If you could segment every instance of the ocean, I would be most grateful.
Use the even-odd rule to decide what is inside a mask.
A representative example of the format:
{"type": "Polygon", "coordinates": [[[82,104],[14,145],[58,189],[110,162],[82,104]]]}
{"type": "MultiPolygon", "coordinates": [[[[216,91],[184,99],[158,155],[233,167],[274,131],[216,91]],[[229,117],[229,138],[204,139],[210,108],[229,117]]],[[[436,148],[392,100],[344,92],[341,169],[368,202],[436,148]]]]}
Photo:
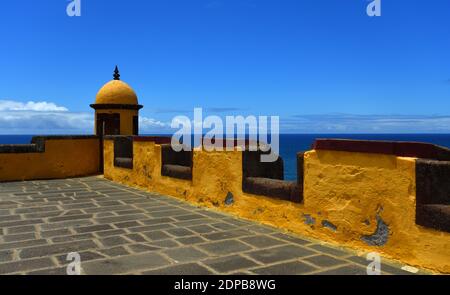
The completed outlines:
{"type": "MultiPolygon", "coordinates": [[[[450,134],[282,134],[280,137],[280,154],[284,161],[285,171],[285,180],[296,180],[296,156],[297,152],[310,150],[312,144],[316,138],[333,138],[354,139],[377,140],[411,141],[431,143],[450,148],[450,134]]],[[[0,144],[26,144],[31,142],[32,135],[0,135],[0,144]]]]}

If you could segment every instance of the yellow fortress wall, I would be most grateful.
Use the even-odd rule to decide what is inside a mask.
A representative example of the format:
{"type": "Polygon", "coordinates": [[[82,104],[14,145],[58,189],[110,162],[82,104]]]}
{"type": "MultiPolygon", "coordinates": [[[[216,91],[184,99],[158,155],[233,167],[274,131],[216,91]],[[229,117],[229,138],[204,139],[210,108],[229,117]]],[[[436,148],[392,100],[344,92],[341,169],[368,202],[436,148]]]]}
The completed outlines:
{"type": "Polygon", "coordinates": [[[0,148],[0,181],[13,181],[43,179],[65,178],[79,176],[93,175],[99,173],[99,138],[92,136],[64,136],[60,137],[50,137],[42,138],[42,142],[34,145],[16,145],[2,146],[14,149],[4,153],[0,148]],[[41,147],[35,147],[41,145],[41,147]]]}
{"type": "Polygon", "coordinates": [[[450,273],[450,234],[419,226],[415,224],[416,203],[415,170],[415,159],[378,154],[331,151],[311,151],[305,154],[305,207],[317,209],[316,215],[321,214],[321,218],[333,222],[337,227],[336,240],[343,244],[359,248],[380,252],[407,263],[428,268],[437,271],[450,273]],[[361,237],[376,234],[380,221],[387,226],[387,241],[378,246],[369,246],[361,237]]]}
{"type": "Polygon", "coordinates": [[[133,145],[133,169],[129,169],[114,167],[114,141],[105,139],[104,150],[104,174],[105,178],[125,184],[140,187],[152,192],[174,196],[196,204],[228,212],[240,217],[254,220],[307,236],[369,252],[375,251],[408,264],[427,268],[437,272],[450,273],[450,234],[422,227],[415,224],[415,158],[376,154],[313,150],[306,153],[304,160],[304,203],[300,204],[244,193],[242,189],[242,151],[212,152],[193,150],[193,173],[192,180],[180,180],[161,175],[161,145],[146,141],[135,141],[133,145]],[[233,197],[233,204],[227,206],[224,201],[230,192],[233,197]]]}

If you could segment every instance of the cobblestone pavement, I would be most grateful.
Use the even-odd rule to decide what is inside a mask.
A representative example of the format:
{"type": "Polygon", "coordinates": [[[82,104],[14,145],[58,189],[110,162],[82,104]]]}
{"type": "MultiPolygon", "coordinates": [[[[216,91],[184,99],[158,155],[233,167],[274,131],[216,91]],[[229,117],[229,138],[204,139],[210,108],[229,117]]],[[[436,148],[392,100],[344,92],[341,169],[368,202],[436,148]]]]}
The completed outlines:
{"type": "MultiPolygon", "coordinates": [[[[316,241],[286,234],[279,230],[236,218],[228,215],[193,206],[173,198],[154,194],[120,185],[97,177],[73,179],[0,183],[0,274],[66,274],[68,253],[76,251],[81,255],[82,274],[366,274],[367,259],[355,255],[348,251],[323,245],[316,241]]],[[[382,271],[386,274],[408,274],[397,265],[382,263],[382,271]]]]}

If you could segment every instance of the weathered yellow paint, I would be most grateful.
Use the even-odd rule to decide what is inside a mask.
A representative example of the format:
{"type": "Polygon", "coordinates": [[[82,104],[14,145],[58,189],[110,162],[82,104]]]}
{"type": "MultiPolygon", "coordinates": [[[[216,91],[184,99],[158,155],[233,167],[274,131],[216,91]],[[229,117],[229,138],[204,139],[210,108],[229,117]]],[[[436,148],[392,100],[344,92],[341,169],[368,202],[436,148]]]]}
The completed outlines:
{"type": "Polygon", "coordinates": [[[310,151],[305,156],[305,207],[314,208],[316,217],[321,212],[320,218],[328,220],[338,226],[338,231],[335,237],[335,241],[351,246],[380,252],[399,260],[412,264],[443,272],[450,272],[450,234],[422,227],[415,224],[415,158],[407,158],[376,154],[330,151],[310,151]],[[360,240],[362,235],[369,235],[375,232],[377,214],[389,225],[390,235],[386,245],[379,247],[370,247],[360,240]]]}
{"type": "Polygon", "coordinates": [[[28,180],[43,179],[62,178],[91,175],[98,173],[99,169],[99,139],[47,139],[45,143],[45,152],[41,153],[0,153],[0,181],[9,181],[28,180]]]}
{"type": "MultiPolygon", "coordinates": [[[[120,135],[133,135],[133,118],[134,116],[138,116],[138,110],[118,109],[100,109],[96,110],[96,115],[99,114],[105,113],[107,114],[111,114],[116,113],[120,115],[120,135]]],[[[94,131],[95,133],[97,129],[96,123],[97,125],[97,120],[95,120],[95,124],[94,131]]]]}
{"type": "Polygon", "coordinates": [[[364,251],[375,251],[402,262],[440,272],[450,273],[450,234],[435,231],[415,225],[415,159],[390,156],[368,154],[324,151],[309,151],[305,156],[304,205],[243,193],[242,188],[242,153],[238,151],[216,152],[194,151],[193,181],[179,180],[161,176],[161,147],[151,142],[134,142],[134,169],[117,168],[113,167],[113,142],[108,139],[105,143],[105,177],[124,184],[141,187],[153,192],[180,198],[199,205],[209,207],[307,236],[364,251]],[[377,214],[389,225],[390,235],[387,243],[381,247],[370,246],[361,240],[361,236],[373,234],[376,229],[376,218],[377,214]],[[223,204],[228,191],[234,195],[234,204],[230,206],[223,204]],[[321,224],[324,219],[338,227],[335,232],[321,224]],[[305,214],[315,219],[315,224],[305,224],[305,214]]]}
{"type": "Polygon", "coordinates": [[[159,192],[179,197],[183,197],[190,194],[191,186],[191,181],[182,180],[161,176],[161,145],[156,145],[152,142],[134,142],[133,146],[134,156],[133,164],[134,168],[132,170],[118,167],[114,167],[114,145],[112,140],[105,140],[104,145],[104,174],[105,178],[111,179],[125,184],[142,187],[155,192],[159,192]]]}
{"type": "Polygon", "coordinates": [[[133,89],[126,83],[120,80],[112,80],[105,84],[99,91],[96,96],[95,104],[124,104],[137,105],[138,101],[137,96],[133,89]]]}

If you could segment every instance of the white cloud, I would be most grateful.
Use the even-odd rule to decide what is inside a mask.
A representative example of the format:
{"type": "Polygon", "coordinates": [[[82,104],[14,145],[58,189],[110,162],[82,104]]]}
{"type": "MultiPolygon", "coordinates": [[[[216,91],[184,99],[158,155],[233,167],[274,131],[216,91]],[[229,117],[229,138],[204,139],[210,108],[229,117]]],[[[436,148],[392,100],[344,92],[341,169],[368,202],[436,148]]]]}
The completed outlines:
{"type": "MultiPolygon", "coordinates": [[[[25,103],[11,100],[0,100],[0,134],[93,134],[94,130],[94,114],[82,112],[71,112],[65,107],[56,105],[55,103],[42,101],[43,102],[29,102],[25,103]]],[[[140,117],[140,133],[150,133],[163,132],[168,125],[155,119],[146,117],[140,117]]]]}
{"type": "Polygon", "coordinates": [[[325,115],[300,115],[289,118],[282,118],[281,127],[282,132],[297,133],[450,133],[450,116],[405,115],[364,115],[342,114],[327,114],[325,115]]]}
{"type": "Polygon", "coordinates": [[[139,119],[139,133],[142,134],[166,133],[170,133],[171,132],[170,125],[161,121],[151,118],[140,116],[139,119]]]}
{"type": "Polygon", "coordinates": [[[85,113],[59,112],[33,111],[0,111],[0,133],[3,134],[79,134],[81,133],[92,134],[94,127],[94,118],[93,114],[85,113]]]}
{"type": "Polygon", "coordinates": [[[0,100],[0,111],[27,111],[46,112],[44,111],[51,112],[66,112],[69,110],[65,107],[57,106],[56,104],[44,101],[40,102],[29,101],[25,103],[16,101],[8,100],[0,100]]]}
{"type": "Polygon", "coordinates": [[[160,121],[152,118],[144,117],[140,116],[139,118],[139,122],[140,126],[148,128],[151,127],[166,127],[167,125],[167,124],[160,121]]]}

